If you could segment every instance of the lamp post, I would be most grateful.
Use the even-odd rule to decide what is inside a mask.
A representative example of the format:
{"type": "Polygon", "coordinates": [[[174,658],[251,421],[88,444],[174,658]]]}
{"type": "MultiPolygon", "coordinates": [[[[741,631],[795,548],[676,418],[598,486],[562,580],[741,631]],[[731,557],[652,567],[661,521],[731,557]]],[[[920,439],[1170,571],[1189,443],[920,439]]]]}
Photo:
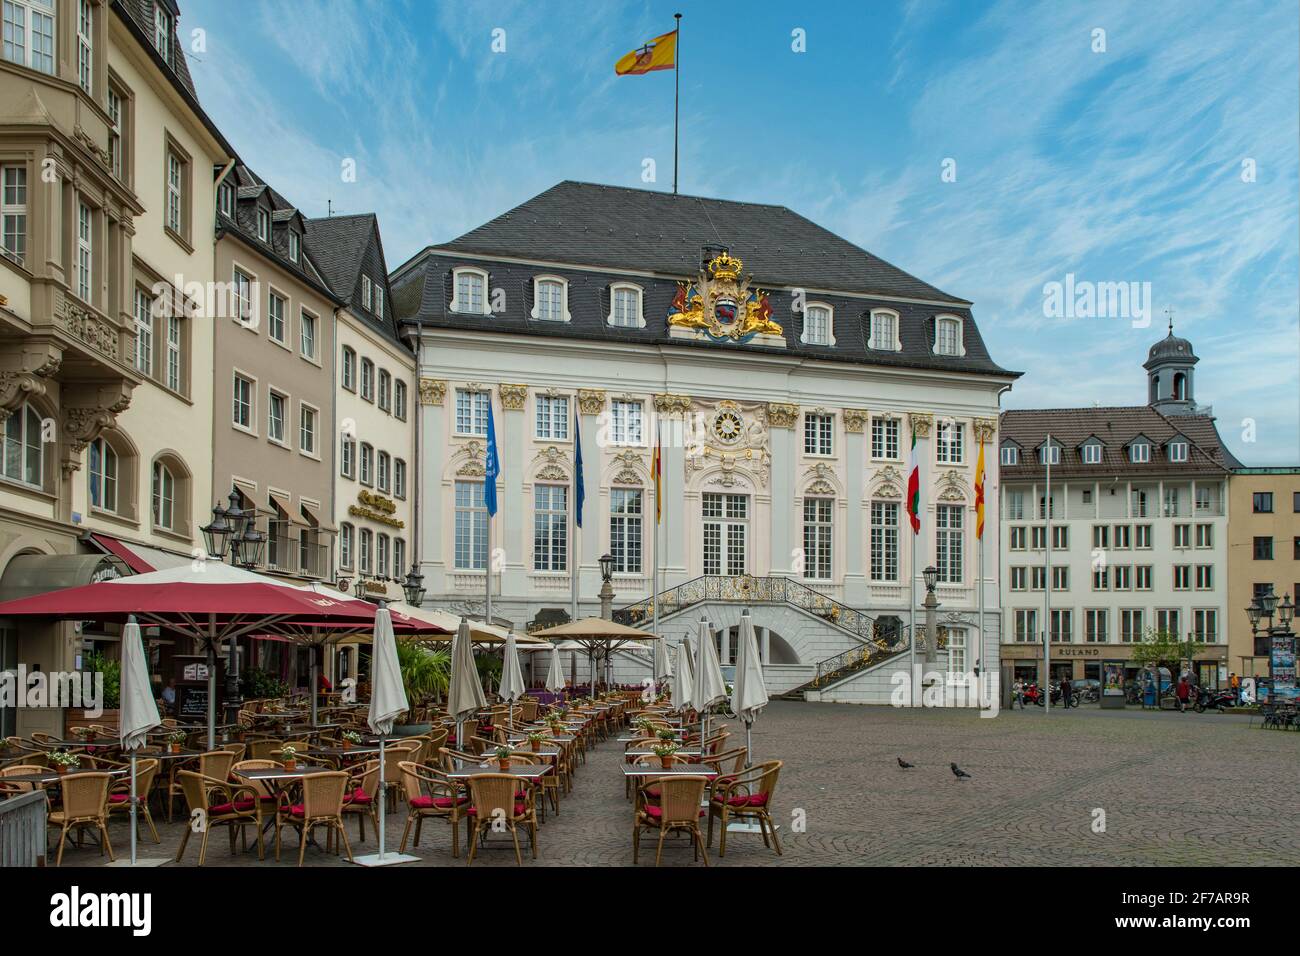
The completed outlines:
{"type": "Polygon", "coordinates": [[[615,593],[611,585],[614,561],[613,556],[607,553],[598,560],[602,584],[599,594],[602,619],[612,620],[612,603],[615,593]]]}
{"type": "Polygon", "coordinates": [[[1251,623],[1255,655],[1260,656],[1262,650],[1267,657],[1269,669],[1270,696],[1277,697],[1279,676],[1275,670],[1275,662],[1279,657],[1288,658],[1292,661],[1290,673],[1282,679],[1294,689],[1294,664],[1296,645],[1296,636],[1292,629],[1295,607],[1287,593],[1280,602],[1270,587],[1266,593],[1258,595],[1246,611],[1251,623]],[[1263,628],[1259,627],[1261,619],[1265,622],[1263,628]]]}
{"type": "Polygon", "coordinates": [[[925,644],[925,659],[927,664],[934,663],[937,659],[937,609],[939,605],[935,593],[938,575],[937,567],[929,566],[923,572],[926,594],[924,602],[926,635],[925,644]]]}
{"type": "Polygon", "coordinates": [[[408,604],[414,607],[420,606],[424,597],[426,590],[423,585],[424,576],[419,572],[417,564],[413,563],[410,570],[402,584],[404,595],[408,604]]]}

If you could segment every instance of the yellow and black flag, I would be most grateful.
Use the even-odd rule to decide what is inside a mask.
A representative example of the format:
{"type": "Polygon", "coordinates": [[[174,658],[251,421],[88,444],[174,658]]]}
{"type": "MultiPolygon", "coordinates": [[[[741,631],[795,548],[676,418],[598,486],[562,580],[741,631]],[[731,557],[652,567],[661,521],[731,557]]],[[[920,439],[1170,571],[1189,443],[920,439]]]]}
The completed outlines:
{"type": "Polygon", "coordinates": [[[655,71],[676,69],[677,30],[673,30],[653,39],[634,51],[628,53],[617,61],[615,69],[617,75],[639,75],[655,71]]]}

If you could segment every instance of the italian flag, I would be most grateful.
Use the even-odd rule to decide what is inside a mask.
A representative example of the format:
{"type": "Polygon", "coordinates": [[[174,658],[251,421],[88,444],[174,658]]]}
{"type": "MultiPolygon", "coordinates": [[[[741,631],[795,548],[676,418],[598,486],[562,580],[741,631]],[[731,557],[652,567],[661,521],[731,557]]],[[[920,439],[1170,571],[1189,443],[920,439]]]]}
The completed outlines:
{"type": "Polygon", "coordinates": [[[907,502],[907,510],[914,535],[919,533],[921,524],[920,517],[920,486],[919,463],[917,456],[917,440],[915,428],[912,428],[910,455],[911,466],[908,479],[907,502]]]}

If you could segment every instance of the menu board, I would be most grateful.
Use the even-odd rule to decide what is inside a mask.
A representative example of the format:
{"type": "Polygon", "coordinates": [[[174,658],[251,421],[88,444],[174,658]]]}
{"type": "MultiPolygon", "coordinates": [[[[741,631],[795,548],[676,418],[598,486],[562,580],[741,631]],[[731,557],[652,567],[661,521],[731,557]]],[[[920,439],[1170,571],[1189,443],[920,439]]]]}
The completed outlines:
{"type": "Polygon", "coordinates": [[[193,719],[200,720],[207,720],[209,694],[206,687],[186,687],[180,689],[178,696],[179,718],[183,720],[193,719]]]}

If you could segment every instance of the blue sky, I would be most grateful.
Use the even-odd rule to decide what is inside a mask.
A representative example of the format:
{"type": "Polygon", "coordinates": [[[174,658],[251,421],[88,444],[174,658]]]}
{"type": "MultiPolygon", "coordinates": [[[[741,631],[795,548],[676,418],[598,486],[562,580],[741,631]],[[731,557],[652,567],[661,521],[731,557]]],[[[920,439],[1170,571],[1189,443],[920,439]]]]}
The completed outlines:
{"type": "Polygon", "coordinates": [[[428,244],[452,238],[566,178],[641,187],[645,159],[655,160],[658,188],[671,190],[673,74],[615,77],[615,59],[672,26],[672,13],[683,11],[681,192],[786,205],[973,305],[975,317],[995,359],[1026,374],[1004,400],[1006,408],[1143,403],[1145,350],[1164,333],[1166,307],[1198,353],[1197,400],[1212,405],[1228,445],[1248,464],[1300,463],[1300,236],[1297,7],[1281,2],[993,2],[709,3],[698,0],[626,3],[313,0],[182,0],[181,33],[205,30],[206,51],[189,55],[201,100],[249,165],[308,213],[377,211],[391,269],[428,244]],[[1150,327],[1135,329],[1132,319],[1045,317],[1044,283],[1079,281],[1151,283],[1150,327]],[[356,160],[356,182],[343,182],[342,163],[356,160]],[[504,30],[504,53],[492,50],[496,30],[504,30]],[[795,31],[803,30],[806,49],[795,53],[795,31]]]}

